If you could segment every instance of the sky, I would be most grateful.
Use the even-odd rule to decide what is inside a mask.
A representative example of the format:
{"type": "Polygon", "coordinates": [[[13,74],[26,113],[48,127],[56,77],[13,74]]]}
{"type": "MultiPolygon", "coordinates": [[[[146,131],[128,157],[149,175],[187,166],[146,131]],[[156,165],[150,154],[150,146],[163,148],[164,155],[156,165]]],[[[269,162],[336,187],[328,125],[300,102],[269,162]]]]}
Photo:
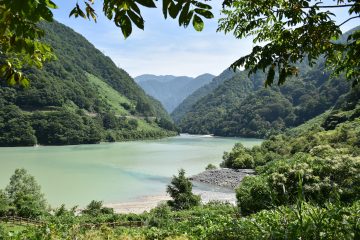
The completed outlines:
{"type": "MultiPolygon", "coordinates": [[[[112,59],[117,66],[125,70],[133,77],[145,74],[187,76],[194,77],[206,73],[210,73],[214,75],[218,75],[240,57],[250,52],[253,45],[252,38],[242,39],[237,39],[230,34],[226,35],[223,32],[217,33],[217,21],[221,15],[219,14],[222,0],[213,0],[212,4],[214,7],[213,11],[215,18],[210,20],[205,18],[205,29],[201,32],[197,32],[190,26],[187,28],[179,27],[177,21],[170,18],[166,20],[164,19],[160,8],[152,9],[141,8],[143,17],[145,20],[145,30],[138,30],[134,25],[132,35],[125,40],[120,29],[116,27],[114,23],[106,18],[102,12],[102,5],[103,1],[95,0],[94,7],[98,15],[98,23],[80,18],[69,18],[69,14],[71,10],[76,4],[76,0],[53,0],[60,7],[54,10],[54,18],[58,21],[70,27],[85,37],[97,48],[112,59]]],[[[348,15],[342,8],[335,12],[337,16],[338,22],[344,21],[348,15]]],[[[346,31],[360,24],[360,20],[356,19],[343,26],[342,30],[346,31]]]]}

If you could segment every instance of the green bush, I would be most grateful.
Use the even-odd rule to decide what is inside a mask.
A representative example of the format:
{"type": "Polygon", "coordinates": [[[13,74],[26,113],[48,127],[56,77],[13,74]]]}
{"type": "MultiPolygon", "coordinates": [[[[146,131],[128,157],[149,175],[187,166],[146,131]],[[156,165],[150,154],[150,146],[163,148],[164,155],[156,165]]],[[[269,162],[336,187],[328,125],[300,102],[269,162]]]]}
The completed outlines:
{"type": "Polygon", "coordinates": [[[239,187],[237,188],[236,193],[237,203],[242,214],[246,215],[257,212],[264,209],[268,209],[272,207],[272,203],[271,190],[268,183],[264,177],[260,176],[246,176],[243,180],[239,187]]]}
{"type": "Polygon", "coordinates": [[[237,169],[252,168],[255,166],[254,158],[248,153],[250,153],[250,149],[245,148],[241,143],[236,143],[231,152],[225,152],[223,156],[223,161],[220,165],[221,167],[225,167],[237,169]]]}
{"type": "Polygon", "coordinates": [[[212,164],[208,164],[205,169],[206,170],[214,170],[218,168],[216,166],[212,164]]]}
{"type": "Polygon", "coordinates": [[[5,193],[0,189],[0,217],[6,215],[9,209],[9,201],[5,193]]]}
{"type": "Polygon", "coordinates": [[[114,212],[115,211],[111,208],[103,207],[103,203],[102,201],[98,201],[92,200],[86,207],[82,212],[83,214],[87,214],[95,217],[100,215],[103,214],[113,214],[114,212]]]}
{"type": "Polygon", "coordinates": [[[173,209],[177,210],[188,209],[192,207],[200,205],[200,196],[192,194],[192,184],[189,179],[186,178],[184,169],[180,169],[179,172],[178,176],[173,176],[171,183],[167,188],[167,191],[172,198],[174,200],[169,200],[168,203],[173,209]]]}

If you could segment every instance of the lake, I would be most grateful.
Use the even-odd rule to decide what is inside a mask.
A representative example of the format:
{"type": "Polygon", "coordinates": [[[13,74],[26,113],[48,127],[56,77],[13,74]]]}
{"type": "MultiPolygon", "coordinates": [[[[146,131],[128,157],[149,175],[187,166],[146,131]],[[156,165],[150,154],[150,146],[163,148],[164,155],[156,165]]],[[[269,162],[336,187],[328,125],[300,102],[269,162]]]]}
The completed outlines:
{"type": "Polygon", "coordinates": [[[201,172],[210,163],[217,165],[222,161],[222,155],[224,151],[230,151],[235,142],[239,142],[248,147],[261,144],[262,139],[226,138],[183,134],[179,136],[157,140],[129,142],[105,143],[94,145],[52,146],[0,148],[0,188],[4,189],[16,168],[24,168],[37,179],[47,200],[54,208],[64,202],[68,208],[75,205],[84,206],[92,200],[100,200],[106,203],[113,203],[131,201],[143,196],[164,194],[172,176],[176,174],[180,168],[185,168],[187,176],[201,172]]]}

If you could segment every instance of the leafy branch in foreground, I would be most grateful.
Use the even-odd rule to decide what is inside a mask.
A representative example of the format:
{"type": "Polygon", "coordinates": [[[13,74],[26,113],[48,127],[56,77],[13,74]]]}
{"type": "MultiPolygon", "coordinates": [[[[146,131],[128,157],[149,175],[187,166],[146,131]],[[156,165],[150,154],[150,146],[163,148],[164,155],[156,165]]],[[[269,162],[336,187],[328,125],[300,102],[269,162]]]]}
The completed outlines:
{"type": "Polygon", "coordinates": [[[228,33],[232,32],[236,38],[253,37],[254,46],[251,53],[239,59],[232,64],[232,68],[245,67],[251,75],[259,70],[267,73],[266,86],[272,85],[276,76],[279,85],[283,84],[287,77],[298,74],[298,68],[294,65],[299,62],[304,62],[313,65],[319,57],[324,56],[327,61],[327,65],[333,69],[335,75],[344,72],[347,79],[352,80],[354,85],[359,82],[360,74],[360,60],[356,57],[360,52],[360,34],[358,30],[353,32],[347,39],[340,39],[341,33],[340,27],[347,22],[360,17],[360,0],[339,0],[333,5],[326,4],[318,0],[314,1],[302,0],[289,0],[252,1],[250,5],[249,1],[239,0],[225,0],[223,6],[223,13],[226,17],[220,19],[218,31],[228,33]],[[338,24],[333,20],[336,16],[332,9],[336,8],[346,10],[350,17],[342,23],[338,24]]]}
{"type": "MultiPolygon", "coordinates": [[[[46,60],[56,59],[49,45],[43,43],[39,40],[45,35],[43,31],[37,24],[43,20],[50,22],[54,20],[52,10],[57,8],[56,4],[50,0],[40,0],[36,1],[26,0],[20,1],[4,0],[0,0],[0,80],[5,81],[6,85],[13,86],[28,86],[29,82],[22,72],[23,69],[34,66],[40,69],[46,60]]],[[[126,0],[122,1],[112,0],[103,0],[103,12],[106,17],[114,22],[116,26],[120,28],[125,38],[130,36],[134,25],[140,29],[144,29],[144,20],[141,12],[140,7],[152,8],[156,8],[155,0],[126,0]]],[[[186,27],[191,23],[196,31],[201,31],[204,27],[203,18],[213,18],[210,5],[203,3],[207,0],[202,1],[192,0],[162,0],[162,11],[165,18],[169,16],[174,19],[178,18],[179,25],[186,27]]],[[[86,0],[81,4],[77,3],[68,16],[81,17],[87,19],[92,19],[96,22],[97,18],[97,14],[93,8],[94,0],[86,0]]]]}
{"type": "Polygon", "coordinates": [[[50,47],[50,46],[39,41],[40,38],[44,36],[44,32],[36,25],[40,20],[53,21],[53,15],[51,9],[55,9],[56,5],[51,0],[27,1],[22,1],[0,0],[0,79],[5,80],[7,85],[12,86],[17,85],[24,86],[28,86],[29,82],[28,80],[21,71],[22,67],[33,66],[41,68],[44,62],[49,59],[55,59],[50,47]]]}
{"type": "MultiPolygon", "coordinates": [[[[225,17],[219,20],[218,30],[227,33],[232,32],[237,38],[254,37],[255,46],[250,54],[240,58],[232,65],[233,69],[244,65],[251,75],[259,70],[268,71],[265,86],[271,85],[277,76],[279,85],[284,83],[287,77],[298,74],[296,63],[303,62],[313,65],[319,57],[324,56],[327,60],[327,65],[332,68],[335,75],[345,73],[346,78],[353,81],[354,86],[359,82],[360,74],[360,62],[357,57],[360,52],[360,34],[358,30],[353,32],[347,39],[339,39],[342,33],[340,27],[352,20],[360,18],[360,0],[338,0],[332,5],[326,4],[318,0],[313,1],[305,0],[258,0],[249,2],[244,0],[223,0],[223,13],[225,17]],[[334,21],[336,16],[333,9],[342,9],[348,12],[349,18],[338,24],[334,21]]],[[[57,7],[51,0],[23,1],[0,0],[0,78],[6,81],[7,85],[28,85],[28,81],[20,71],[23,67],[33,66],[41,67],[44,61],[54,58],[49,46],[38,41],[43,35],[42,30],[36,25],[40,20],[53,21],[52,9],[57,7]]],[[[114,22],[116,26],[120,28],[125,38],[131,35],[134,25],[140,29],[144,29],[144,21],[140,7],[153,8],[157,7],[154,0],[103,0],[103,11],[106,17],[114,22]]],[[[186,27],[191,24],[195,30],[200,31],[204,28],[204,18],[213,18],[212,9],[207,0],[162,0],[162,11],[164,18],[170,17],[178,20],[179,25],[186,27]]],[[[97,14],[93,6],[96,0],[84,0],[82,4],[76,3],[69,16],[97,20],[97,14]]]]}

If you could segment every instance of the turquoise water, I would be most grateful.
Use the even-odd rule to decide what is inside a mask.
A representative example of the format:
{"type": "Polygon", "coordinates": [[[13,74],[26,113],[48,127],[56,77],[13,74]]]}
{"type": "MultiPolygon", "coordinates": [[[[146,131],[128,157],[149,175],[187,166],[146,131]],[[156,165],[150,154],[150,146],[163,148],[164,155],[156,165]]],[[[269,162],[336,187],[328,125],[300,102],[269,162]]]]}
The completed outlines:
{"type": "Polygon", "coordinates": [[[33,175],[41,186],[47,200],[54,207],[64,203],[69,207],[76,205],[84,206],[92,200],[100,200],[106,203],[114,203],[134,200],[142,196],[163,194],[166,190],[166,186],[170,181],[172,175],[176,174],[180,168],[184,168],[188,176],[201,172],[210,163],[217,165],[222,161],[222,155],[224,151],[229,151],[237,141],[249,147],[260,144],[261,140],[254,139],[226,138],[204,136],[182,135],[174,137],[158,140],[115,143],[105,143],[94,145],[54,146],[0,148],[0,188],[4,188],[8,183],[10,177],[17,168],[25,168],[33,175]]]}

